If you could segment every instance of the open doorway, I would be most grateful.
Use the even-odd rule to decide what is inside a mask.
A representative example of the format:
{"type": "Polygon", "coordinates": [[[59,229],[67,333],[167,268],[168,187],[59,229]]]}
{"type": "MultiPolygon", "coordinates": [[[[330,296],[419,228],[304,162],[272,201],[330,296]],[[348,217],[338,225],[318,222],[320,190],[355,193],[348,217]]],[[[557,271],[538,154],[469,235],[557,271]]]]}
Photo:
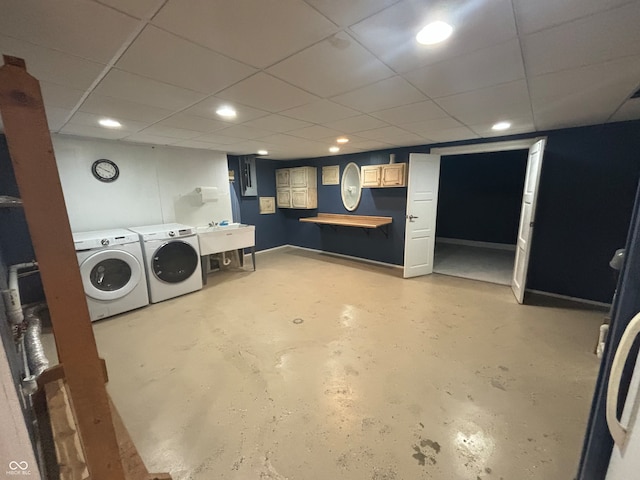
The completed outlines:
{"type": "Polygon", "coordinates": [[[528,149],[441,156],[441,160],[433,272],[505,285],[511,285],[516,254],[517,239],[528,154],[528,149]]]}

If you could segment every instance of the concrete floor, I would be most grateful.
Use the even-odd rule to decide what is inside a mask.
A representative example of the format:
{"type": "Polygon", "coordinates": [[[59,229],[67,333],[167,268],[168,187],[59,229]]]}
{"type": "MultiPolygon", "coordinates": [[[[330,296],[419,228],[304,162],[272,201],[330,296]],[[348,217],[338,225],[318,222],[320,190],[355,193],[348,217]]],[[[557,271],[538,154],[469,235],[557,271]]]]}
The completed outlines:
{"type": "Polygon", "coordinates": [[[258,271],[215,271],[203,290],[94,324],[99,351],[106,360],[110,377],[108,388],[150,471],[171,471],[174,479],[353,480],[451,479],[562,480],[574,477],[598,366],[593,350],[603,313],[574,308],[517,305],[508,287],[439,275],[403,280],[399,270],[289,248],[258,255],[258,271]]]}
{"type": "Polygon", "coordinates": [[[436,242],[434,260],[434,273],[454,276],[504,285],[511,285],[516,255],[515,251],[440,242],[436,242]]]}

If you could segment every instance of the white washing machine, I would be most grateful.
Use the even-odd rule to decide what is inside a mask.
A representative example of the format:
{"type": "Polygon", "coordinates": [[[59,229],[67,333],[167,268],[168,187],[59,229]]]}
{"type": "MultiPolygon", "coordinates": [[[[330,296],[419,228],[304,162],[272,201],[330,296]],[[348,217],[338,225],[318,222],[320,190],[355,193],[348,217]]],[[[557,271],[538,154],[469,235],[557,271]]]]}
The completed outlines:
{"type": "Polygon", "coordinates": [[[144,255],[150,302],[155,303],[202,289],[203,284],[200,263],[199,243],[195,228],[179,224],[162,224],[129,228],[140,236],[144,255]]]}
{"type": "Polygon", "coordinates": [[[148,305],[149,301],[142,248],[138,235],[124,229],[74,233],[73,237],[91,321],[94,321],[148,305]]]}

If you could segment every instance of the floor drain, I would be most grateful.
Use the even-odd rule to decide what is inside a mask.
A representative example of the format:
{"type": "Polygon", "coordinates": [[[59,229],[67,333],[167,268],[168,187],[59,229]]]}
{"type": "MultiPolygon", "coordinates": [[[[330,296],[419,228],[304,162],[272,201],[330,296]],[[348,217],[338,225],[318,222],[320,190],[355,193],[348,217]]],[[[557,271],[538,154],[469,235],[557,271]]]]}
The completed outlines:
{"type": "Polygon", "coordinates": [[[295,318],[293,321],[294,324],[301,324],[305,321],[301,318],[295,318]]]}

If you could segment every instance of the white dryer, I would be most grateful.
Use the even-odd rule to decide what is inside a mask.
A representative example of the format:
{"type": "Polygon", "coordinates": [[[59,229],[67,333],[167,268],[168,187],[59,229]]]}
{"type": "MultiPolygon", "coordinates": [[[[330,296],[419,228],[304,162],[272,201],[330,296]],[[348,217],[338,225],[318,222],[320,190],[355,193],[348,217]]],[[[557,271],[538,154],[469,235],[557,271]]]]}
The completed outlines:
{"type": "Polygon", "coordinates": [[[74,243],[91,320],[94,321],[145,306],[149,304],[143,254],[139,238],[136,234],[124,229],[73,233],[74,243]]]}
{"type": "Polygon", "coordinates": [[[195,228],[179,224],[162,224],[129,228],[140,236],[145,259],[149,297],[152,304],[201,289],[203,285],[200,263],[199,243],[195,228]]]}

